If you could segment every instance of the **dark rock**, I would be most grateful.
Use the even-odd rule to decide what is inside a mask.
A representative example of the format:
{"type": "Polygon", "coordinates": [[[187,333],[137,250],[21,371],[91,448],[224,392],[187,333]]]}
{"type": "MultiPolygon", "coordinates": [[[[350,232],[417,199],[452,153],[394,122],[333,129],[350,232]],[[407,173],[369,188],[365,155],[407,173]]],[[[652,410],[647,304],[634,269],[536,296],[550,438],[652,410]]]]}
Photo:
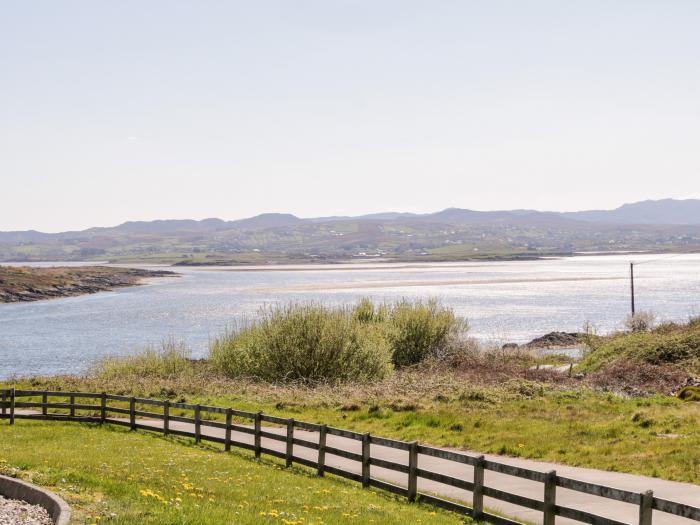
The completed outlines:
{"type": "Polygon", "coordinates": [[[554,331],[538,338],[534,339],[525,345],[524,346],[528,348],[554,348],[575,346],[575,345],[579,344],[579,338],[582,334],[554,331]]]}

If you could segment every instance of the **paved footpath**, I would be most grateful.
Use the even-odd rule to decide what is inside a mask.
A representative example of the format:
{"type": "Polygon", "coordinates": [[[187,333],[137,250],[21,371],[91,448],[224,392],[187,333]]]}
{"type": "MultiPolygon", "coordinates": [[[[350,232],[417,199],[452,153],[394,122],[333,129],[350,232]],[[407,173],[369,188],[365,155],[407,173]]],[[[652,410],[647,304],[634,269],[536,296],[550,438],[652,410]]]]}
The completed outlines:
{"type": "MultiPolygon", "coordinates": [[[[655,478],[583,468],[502,456],[486,455],[486,459],[541,472],[556,471],[559,475],[584,481],[640,493],[652,489],[656,497],[700,507],[700,485],[668,481],[655,478]]],[[[569,490],[557,487],[557,504],[594,513],[612,519],[633,525],[638,524],[638,506],[569,490]]],[[[490,471],[485,471],[485,485],[504,491],[540,500],[543,498],[543,484],[490,471]]],[[[473,467],[419,454],[418,464],[420,468],[468,480],[473,478],[473,467]]],[[[484,498],[486,507],[518,520],[533,523],[542,523],[542,513],[490,498],[484,498]]],[[[428,480],[419,479],[418,486],[419,491],[471,503],[471,493],[428,480]]],[[[372,444],[370,456],[407,465],[408,452],[372,444]]],[[[403,486],[407,486],[407,475],[371,465],[371,477],[403,486]]],[[[361,454],[361,442],[328,434],[326,445],[361,454]]],[[[654,511],[653,525],[700,525],[696,521],[654,511]]],[[[360,462],[328,454],[325,464],[360,474],[360,462]]],[[[317,451],[295,444],[293,455],[315,461],[317,457],[317,451]]],[[[262,437],[262,446],[282,452],[286,449],[286,443],[262,437]]],[[[231,435],[231,440],[253,445],[253,435],[234,431],[231,435]]],[[[194,433],[194,424],[170,421],[170,429],[194,433]]],[[[224,430],[201,425],[202,435],[224,438],[224,430]]],[[[318,442],[318,433],[295,429],[295,437],[318,442]]],[[[138,419],[136,423],[162,430],[163,421],[138,419]]],[[[557,516],[556,525],[580,524],[580,522],[557,516]]],[[[265,426],[263,430],[286,435],[286,428],[265,426]]]]}

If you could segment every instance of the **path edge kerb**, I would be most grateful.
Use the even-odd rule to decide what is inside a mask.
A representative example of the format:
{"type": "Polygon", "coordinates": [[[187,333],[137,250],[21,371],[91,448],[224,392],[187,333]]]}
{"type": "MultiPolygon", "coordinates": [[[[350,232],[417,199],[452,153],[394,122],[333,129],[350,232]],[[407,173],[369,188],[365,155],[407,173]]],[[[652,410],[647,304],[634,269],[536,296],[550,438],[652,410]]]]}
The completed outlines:
{"type": "Polygon", "coordinates": [[[24,501],[33,505],[38,505],[46,509],[55,525],[68,525],[71,514],[71,510],[68,504],[64,500],[54,493],[32,484],[18,479],[0,475],[0,495],[10,499],[16,499],[24,501]]]}

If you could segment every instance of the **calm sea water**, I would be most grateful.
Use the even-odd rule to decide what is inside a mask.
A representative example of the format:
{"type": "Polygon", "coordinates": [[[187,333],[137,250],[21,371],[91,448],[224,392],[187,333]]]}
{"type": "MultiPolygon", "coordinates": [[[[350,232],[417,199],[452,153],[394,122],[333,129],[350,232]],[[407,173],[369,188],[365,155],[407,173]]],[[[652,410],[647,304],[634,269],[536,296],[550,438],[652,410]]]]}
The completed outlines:
{"type": "Polygon", "coordinates": [[[635,272],[638,310],[652,310],[660,319],[683,320],[700,312],[700,255],[647,255],[641,256],[619,255],[615,256],[583,256],[565,259],[519,262],[465,263],[418,265],[343,265],[328,267],[301,267],[238,271],[232,268],[179,268],[180,278],[155,280],[147,285],[87,296],[20,304],[0,304],[0,378],[39,374],[80,373],[103,355],[125,355],[170,337],[187,342],[195,356],[206,356],[209,340],[233,324],[255,316],[264,305],[294,301],[314,301],[332,305],[352,302],[366,296],[378,301],[436,297],[470,320],[472,336],[491,342],[524,342],[553,330],[577,331],[588,321],[602,333],[619,328],[629,309],[628,264],[631,258],[639,262],[635,272]]]}

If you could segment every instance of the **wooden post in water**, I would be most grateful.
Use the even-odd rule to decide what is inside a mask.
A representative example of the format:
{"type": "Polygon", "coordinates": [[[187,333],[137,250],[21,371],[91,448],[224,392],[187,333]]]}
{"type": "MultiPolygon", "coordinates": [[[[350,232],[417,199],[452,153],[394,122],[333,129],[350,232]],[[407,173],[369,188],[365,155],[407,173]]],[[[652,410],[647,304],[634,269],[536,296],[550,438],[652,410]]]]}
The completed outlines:
{"type": "Polygon", "coordinates": [[[286,467],[291,467],[293,462],[293,447],[294,425],[294,419],[289,419],[287,423],[286,446],[286,450],[285,459],[286,467]]]}
{"type": "Polygon", "coordinates": [[[544,516],[543,525],[555,525],[556,509],[556,471],[551,471],[545,474],[544,491],[544,516]]]}
{"type": "Polygon", "coordinates": [[[227,407],[226,412],[225,445],[225,451],[229,451],[231,447],[231,436],[232,414],[232,409],[227,407]]]}
{"type": "Polygon", "coordinates": [[[364,433],[362,437],[362,484],[363,488],[368,488],[370,485],[370,433],[364,433]]]}
{"type": "Polygon", "coordinates": [[[476,521],[483,519],[484,478],[484,467],[485,459],[483,455],[476,458],[476,462],[473,468],[474,472],[473,481],[474,485],[473,490],[473,503],[472,501],[474,515],[473,516],[476,521]]]}
{"type": "Polygon", "coordinates": [[[417,495],[417,474],[418,452],[418,445],[415,441],[410,444],[409,452],[408,477],[408,486],[407,497],[410,502],[415,502],[417,495]]]}
{"type": "Polygon", "coordinates": [[[318,469],[317,472],[318,476],[323,477],[325,472],[325,465],[326,445],[327,429],[327,425],[323,424],[320,428],[319,435],[319,444],[317,464],[318,469]]]}
{"type": "Polygon", "coordinates": [[[639,525],[652,525],[653,505],[653,491],[649,490],[640,494],[639,525]]]}

